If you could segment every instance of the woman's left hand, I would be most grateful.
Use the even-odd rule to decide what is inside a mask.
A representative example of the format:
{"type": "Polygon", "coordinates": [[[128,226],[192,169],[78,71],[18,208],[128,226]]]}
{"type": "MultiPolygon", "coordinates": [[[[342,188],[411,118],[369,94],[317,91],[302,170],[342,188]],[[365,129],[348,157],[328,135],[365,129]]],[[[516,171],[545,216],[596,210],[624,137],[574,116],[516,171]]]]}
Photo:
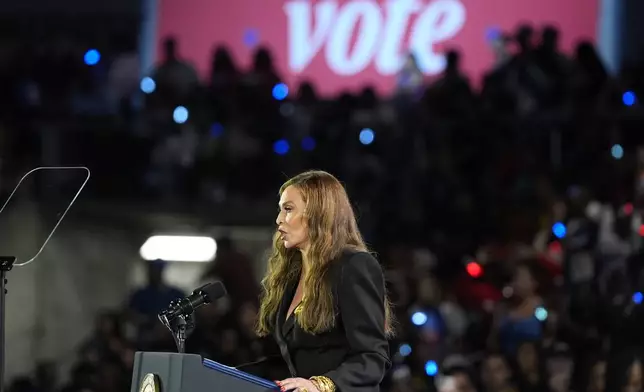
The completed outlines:
{"type": "Polygon", "coordinates": [[[280,386],[282,391],[307,392],[319,392],[315,386],[310,380],[302,378],[290,378],[280,381],[276,381],[277,385],[280,386]]]}

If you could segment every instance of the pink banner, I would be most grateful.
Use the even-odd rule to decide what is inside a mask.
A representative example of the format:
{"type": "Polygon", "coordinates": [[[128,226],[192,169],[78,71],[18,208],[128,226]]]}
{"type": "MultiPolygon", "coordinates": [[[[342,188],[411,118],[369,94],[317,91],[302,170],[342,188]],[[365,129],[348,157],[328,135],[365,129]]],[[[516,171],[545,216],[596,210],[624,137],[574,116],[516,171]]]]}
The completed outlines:
{"type": "Polygon", "coordinates": [[[322,94],[334,94],[346,89],[354,91],[367,85],[375,86],[381,94],[391,92],[406,54],[410,51],[414,52],[424,73],[429,77],[439,74],[444,68],[444,51],[453,48],[462,50],[464,70],[476,81],[492,63],[493,55],[486,38],[491,30],[514,31],[519,23],[530,22],[536,29],[550,23],[560,28],[562,49],[568,51],[581,39],[595,40],[598,6],[596,0],[366,0],[234,0],[160,0],[158,39],[171,35],[177,38],[181,55],[193,62],[200,74],[207,78],[213,47],[226,44],[238,65],[249,67],[254,50],[259,44],[271,48],[278,71],[285,82],[294,89],[303,80],[312,80],[322,94]]]}

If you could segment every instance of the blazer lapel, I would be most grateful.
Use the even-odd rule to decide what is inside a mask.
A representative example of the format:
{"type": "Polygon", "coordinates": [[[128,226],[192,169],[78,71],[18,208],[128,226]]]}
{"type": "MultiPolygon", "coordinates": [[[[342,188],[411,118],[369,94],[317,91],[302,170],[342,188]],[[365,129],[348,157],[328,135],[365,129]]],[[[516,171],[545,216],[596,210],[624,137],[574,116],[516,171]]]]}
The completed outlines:
{"type": "Polygon", "coordinates": [[[286,330],[285,323],[286,314],[292,300],[296,286],[293,286],[286,289],[283,297],[277,312],[275,323],[275,337],[281,353],[288,367],[292,377],[296,377],[296,370],[290,356],[285,338],[286,334],[282,331],[286,330]]]}
{"type": "Polygon", "coordinates": [[[293,312],[285,321],[283,325],[282,333],[284,337],[287,337],[292,331],[296,323],[295,319],[295,315],[293,312]]]}
{"type": "Polygon", "coordinates": [[[283,339],[290,331],[292,329],[292,325],[288,327],[288,324],[292,324],[293,314],[287,321],[286,315],[290,306],[295,291],[297,287],[296,285],[290,285],[285,291],[277,313],[276,328],[280,336],[279,337],[283,339]]]}

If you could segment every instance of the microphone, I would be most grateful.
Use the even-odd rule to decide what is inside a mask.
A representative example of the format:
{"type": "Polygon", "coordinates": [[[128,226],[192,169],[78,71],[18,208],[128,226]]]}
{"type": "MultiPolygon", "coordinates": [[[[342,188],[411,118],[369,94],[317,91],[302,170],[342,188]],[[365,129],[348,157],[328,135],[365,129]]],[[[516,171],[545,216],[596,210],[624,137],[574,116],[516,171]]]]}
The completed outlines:
{"type": "Polygon", "coordinates": [[[226,290],[224,286],[219,280],[213,283],[208,283],[196,289],[187,297],[170,303],[169,308],[158,314],[159,319],[167,325],[178,317],[191,315],[197,308],[210,303],[226,295],[226,290]]]}

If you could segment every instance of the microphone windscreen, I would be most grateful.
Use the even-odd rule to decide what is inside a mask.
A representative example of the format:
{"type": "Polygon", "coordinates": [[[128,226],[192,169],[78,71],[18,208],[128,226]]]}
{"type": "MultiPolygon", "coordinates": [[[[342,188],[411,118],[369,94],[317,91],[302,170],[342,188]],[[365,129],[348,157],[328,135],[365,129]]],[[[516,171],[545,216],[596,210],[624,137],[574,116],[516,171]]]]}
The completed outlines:
{"type": "Polygon", "coordinates": [[[201,290],[207,298],[208,301],[211,302],[223,297],[227,294],[225,287],[223,283],[219,281],[215,281],[215,282],[207,284],[202,286],[201,290]]]}

